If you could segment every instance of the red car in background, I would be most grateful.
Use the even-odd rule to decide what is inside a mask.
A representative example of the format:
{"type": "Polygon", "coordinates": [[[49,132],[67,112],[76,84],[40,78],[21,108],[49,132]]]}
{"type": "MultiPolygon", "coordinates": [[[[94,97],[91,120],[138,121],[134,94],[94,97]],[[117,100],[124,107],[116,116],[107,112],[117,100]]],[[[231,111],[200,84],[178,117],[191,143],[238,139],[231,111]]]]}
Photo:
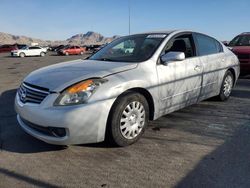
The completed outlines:
{"type": "Polygon", "coordinates": [[[0,52],[11,52],[13,50],[17,50],[18,49],[17,45],[10,45],[6,44],[1,46],[0,47],[0,52]]]}
{"type": "Polygon", "coordinates": [[[230,42],[228,46],[230,47],[233,52],[237,55],[240,62],[241,75],[245,75],[249,74],[250,76],[250,32],[246,32],[237,36],[230,42]]]}
{"type": "Polygon", "coordinates": [[[86,48],[81,47],[77,46],[69,46],[67,47],[62,49],[58,51],[58,54],[61,55],[78,55],[82,54],[81,55],[85,53],[86,52],[86,48]]]}

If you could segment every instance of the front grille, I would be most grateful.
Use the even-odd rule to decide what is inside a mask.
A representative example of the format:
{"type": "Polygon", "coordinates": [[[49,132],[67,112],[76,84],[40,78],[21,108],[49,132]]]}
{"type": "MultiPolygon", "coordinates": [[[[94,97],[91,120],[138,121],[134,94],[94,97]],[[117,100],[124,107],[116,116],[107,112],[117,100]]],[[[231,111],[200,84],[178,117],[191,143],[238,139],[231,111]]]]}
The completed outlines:
{"type": "Polygon", "coordinates": [[[42,88],[38,86],[36,86],[26,83],[22,83],[18,91],[18,94],[21,102],[24,103],[32,103],[39,104],[46,98],[49,93],[49,90],[46,88],[42,88]]]}
{"type": "Polygon", "coordinates": [[[250,59],[250,54],[237,54],[238,58],[241,59],[250,59]]]}

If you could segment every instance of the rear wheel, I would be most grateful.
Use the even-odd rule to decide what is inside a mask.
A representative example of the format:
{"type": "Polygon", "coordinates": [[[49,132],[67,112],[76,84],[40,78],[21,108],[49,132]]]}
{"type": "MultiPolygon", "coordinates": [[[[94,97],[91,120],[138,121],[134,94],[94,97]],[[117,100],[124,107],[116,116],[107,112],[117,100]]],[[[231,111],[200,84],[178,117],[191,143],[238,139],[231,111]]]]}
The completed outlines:
{"type": "Polygon", "coordinates": [[[23,52],[18,55],[22,58],[25,57],[25,54],[23,52]]]}
{"type": "Polygon", "coordinates": [[[227,100],[230,96],[233,88],[234,82],[234,77],[231,71],[227,71],[223,79],[222,86],[221,84],[220,94],[218,96],[219,100],[223,101],[227,100]]]}
{"type": "Polygon", "coordinates": [[[119,98],[117,100],[112,108],[107,129],[108,134],[107,135],[108,139],[114,144],[120,146],[126,146],[135,143],[143,134],[148,123],[149,115],[149,109],[148,104],[144,96],[138,93],[133,93],[131,92],[126,95],[119,98]]]}

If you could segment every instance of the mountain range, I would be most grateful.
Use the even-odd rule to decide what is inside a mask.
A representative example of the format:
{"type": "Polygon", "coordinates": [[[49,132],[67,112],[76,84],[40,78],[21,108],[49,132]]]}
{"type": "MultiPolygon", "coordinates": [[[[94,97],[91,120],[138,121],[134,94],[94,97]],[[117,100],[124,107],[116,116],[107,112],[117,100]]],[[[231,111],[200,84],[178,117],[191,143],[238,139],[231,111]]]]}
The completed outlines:
{"type": "Polygon", "coordinates": [[[115,39],[119,37],[119,36],[116,35],[111,37],[105,37],[99,33],[91,31],[86,32],[88,33],[82,33],[74,35],[71,37],[65,40],[56,40],[58,41],[46,40],[38,39],[25,36],[21,36],[0,32],[0,44],[14,44],[16,43],[21,44],[25,44],[29,45],[32,43],[37,43],[40,45],[57,45],[62,44],[81,45],[99,44],[103,44],[108,43],[115,39]]]}

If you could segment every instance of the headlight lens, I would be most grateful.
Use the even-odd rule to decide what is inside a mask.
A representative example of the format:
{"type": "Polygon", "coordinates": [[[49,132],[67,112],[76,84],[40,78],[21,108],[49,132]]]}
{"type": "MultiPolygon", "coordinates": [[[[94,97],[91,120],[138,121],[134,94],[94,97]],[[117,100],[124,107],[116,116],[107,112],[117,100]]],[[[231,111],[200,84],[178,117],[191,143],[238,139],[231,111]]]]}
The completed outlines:
{"type": "Polygon", "coordinates": [[[100,85],[101,85],[108,80],[100,79],[89,79],[76,84],[70,87],[63,92],[56,100],[54,104],[56,106],[62,106],[80,104],[85,103],[91,96],[100,85]]]}

